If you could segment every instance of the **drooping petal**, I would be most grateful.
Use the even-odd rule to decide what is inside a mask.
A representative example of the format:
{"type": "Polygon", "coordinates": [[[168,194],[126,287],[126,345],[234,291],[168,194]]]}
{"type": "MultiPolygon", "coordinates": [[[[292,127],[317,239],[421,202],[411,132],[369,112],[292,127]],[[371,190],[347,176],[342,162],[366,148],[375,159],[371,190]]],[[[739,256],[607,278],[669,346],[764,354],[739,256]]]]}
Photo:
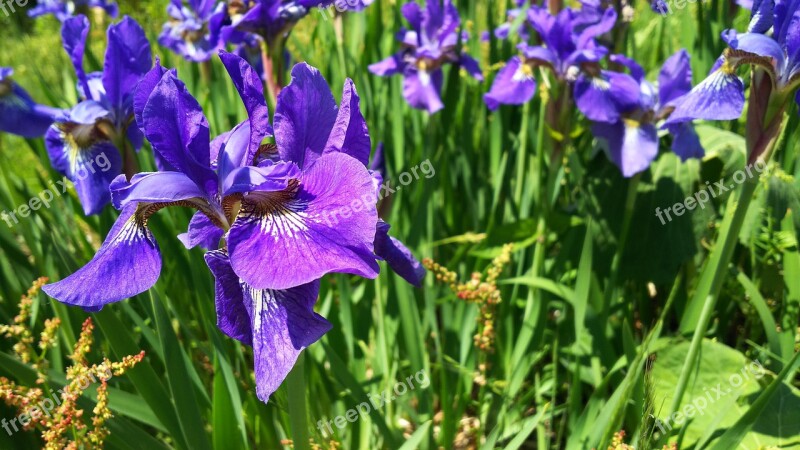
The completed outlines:
{"type": "Polygon", "coordinates": [[[658,78],[659,102],[662,107],[690,91],[692,87],[692,73],[689,54],[685,49],[681,49],[667,59],[660,70],[658,78]]]}
{"type": "Polygon", "coordinates": [[[633,110],[639,106],[641,90],[640,85],[630,75],[603,70],[597,78],[581,75],[576,81],[574,87],[574,96],[579,110],[588,118],[593,121],[613,123],[620,119],[621,114],[633,110]]]}
{"type": "Polygon", "coordinates": [[[670,125],[666,127],[673,136],[673,140],[671,148],[673,152],[677,154],[683,161],[693,158],[702,158],[705,152],[700,142],[699,137],[695,131],[693,125],[687,122],[683,122],[670,125]]]}
{"type": "Polygon", "coordinates": [[[99,250],[91,261],[71,275],[60,281],[43,286],[43,291],[53,298],[67,304],[96,310],[107,304],[123,300],[146,291],[155,284],[160,274],[162,262],[157,244],[152,234],[136,217],[137,205],[130,205],[123,210],[99,250]]]}
{"type": "Polygon", "coordinates": [[[371,143],[367,124],[360,110],[360,100],[353,81],[348,78],[345,82],[342,95],[342,99],[338,114],[322,154],[334,152],[342,152],[355,158],[366,166],[368,164],[371,148],[371,143]]]}
{"type": "Polygon", "coordinates": [[[319,281],[286,290],[260,290],[244,285],[244,302],[248,305],[253,333],[253,345],[257,391],[258,398],[264,402],[276,391],[293,367],[301,351],[320,339],[332,326],[328,321],[314,312],[313,307],[319,292],[319,281]]]}
{"type": "Polygon", "coordinates": [[[536,82],[531,71],[527,66],[523,65],[519,57],[514,57],[500,71],[495,79],[489,92],[484,95],[484,101],[490,110],[497,110],[501,104],[510,104],[517,105],[526,103],[532,99],[536,91],[536,82]]]}
{"type": "Polygon", "coordinates": [[[381,220],[378,224],[377,231],[375,238],[375,254],[385,260],[392,270],[413,286],[420,287],[426,271],[420,262],[415,258],[411,252],[402,242],[388,234],[390,226],[381,220]]]}
{"type": "Polygon", "coordinates": [[[183,173],[212,195],[217,192],[216,175],[210,168],[210,139],[208,122],[200,106],[187,90],[185,84],[176,78],[172,72],[167,72],[150,95],[142,115],[145,134],[155,151],[174,168],[183,173]]]}
{"type": "Polygon", "coordinates": [[[322,154],[337,117],[337,106],[327,82],[317,69],[303,63],[293,66],[291,83],[281,91],[278,98],[274,120],[275,137],[282,160],[295,162],[301,168],[307,167],[322,154]]]}
{"type": "Polygon", "coordinates": [[[259,289],[286,289],[313,281],[328,273],[349,273],[369,278],[377,276],[378,268],[372,251],[378,217],[372,180],[365,166],[349,156],[338,153],[331,153],[321,157],[303,174],[294,190],[268,193],[252,193],[243,200],[242,210],[230,230],[228,241],[232,264],[237,274],[248,284],[259,289]]]}
{"type": "Polygon", "coordinates": [[[136,174],[129,182],[123,174],[114,179],[110,186],[113,204],[118,209],[122,209],[128,204],[141,202],[158,203],[173,202],[194,199],[204,199],[207,193],[197,185],[194,181],[184,174],[179,172],[153,172],[136,174]]]}
{"type": "Polygon", "coordinates": [[[264,138],[273,134],[269,121],[269,114],[263,91],[263,86],[260,77],[250,65],[242,58],[234,54],[221,51],[220,57],[244,104],[249,117],[250,125],[250,142],[247,155],[250,161],[257,151],[261,142],[264,138]]]}
{"type": "Polygon", "coordinates": [[[90,29],[89,21],[85,16],[81,15],[66,19],[62,24],[61,36],[64,48],[70,59],[76,72],[78,83],[87,95],[90,91],[86,74],[83,67],[83,60],[85,48],[85,41],[90,29]]]}
{"type": "Polygon", "coordinates": [[[222,250],[215,250],[205,254],[204,258],[215,279],[215,301],[217,317],[217,325],[226,335],[247,345],[253,346],[253,330],[251,326],[250,312],[251,302],[246,303],[243,290],[238,277],[232,269],[227,253],[222,250]]]}
{"type": "Polygon", "coordinates": [[[724,64],[689,92],[689,93],[674,101],[675,109],[665,123],[669,124],[690,121],[695,119],[712,120],[732,120],[740,118],[744,105],[744,85],[732,70],[726,70],[724,64]]]}
{"type": "Polygon", "coordinates": [[[478,61],[469,55],[465,54],[462,54],[459,63],[462,68],[471,76],[475,79],[479,81],[483,81],[484,79],[483,74],[478,61]]]}
{"type": "Polygon", "coordinates": [[[403,62],[401,54],[395,54],[381,61],[368,66],[368,70],[372,73],[379,76],[391,76],[402,72],[405,66],[403,62]]]}
{"type": "Polygon", "coordinates": [[[84,127],[91,129],[95,125],[81,125],[58,123],[50,127],[45,136],[45,143],[53,168],[65,176],[74,183],[75,189],[85,214],[90,215],[99,213],[111,200],[109,186],[113,179],[122,172],[122,162],[118,149],[108,141],[100,141],[92,143],[85,147],[81,146],[74,136],[74,129],[84,127]]]}
{"type": "Polygon", "coordinates": [[[27,93],[20,87],[10,80],[3,81],[0,76],[0,91],[7,88],[9,92],[4,95],[0,92],[0,132],[6,132],[28,138],[35,138],[43,136],[56,117],[62,115],[62,111],[42,105],[35,104],[27,93]]]}
{"type": "Polygon", "coordinates": [[[592,124],[592,134],[607,141],[610,159],[616,164],[625,177],[629,177],[647,169],[658,154],[658,139],[656,127],[651,124],[640,124],[626,120],[613,123],[596,122],[592,124]]]}
{"type": "Polygon", "coordinates": [[[190,221],[187,232],[178,235],[178,239],[182,242],[187,249],[191,249],[197,246],[207,250],[215,250],[219,248],[219,244],[225,232],[220,227],[215,225],[203,212],[199,211],[195,213],[190,221]]]}
{"type": "Polygon", "coordinates": [[[407,66],[404,72],[403,95],[407,102],[414,108],[427,110],[431,114],[435,113],[444,108],[440,95],[443,82],[443,74],[440,68],[433,71],[421,70],[414,66],[407,66]]]}
{"type": "Polygon", "coordinates": [[[106,51],[103,74],[103,84],[107,98],[113,107],[120,111],[130,108],[131,104],[131,94],[141,78],[151,69],[152,63],[151,49],[145,33],[136,21],[126,16],[122,21],[108,28],[108,46],[106,51]]]}

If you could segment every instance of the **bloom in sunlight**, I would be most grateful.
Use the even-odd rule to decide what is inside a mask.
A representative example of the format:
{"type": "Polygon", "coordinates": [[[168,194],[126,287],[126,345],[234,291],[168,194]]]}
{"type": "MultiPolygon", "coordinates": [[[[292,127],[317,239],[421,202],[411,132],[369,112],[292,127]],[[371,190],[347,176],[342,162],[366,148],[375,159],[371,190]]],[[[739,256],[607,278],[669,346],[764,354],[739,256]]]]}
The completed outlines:
{"type": "MultiPolygon", "coordinates": [[[[655,124],[669,114],[672,109],[671,104],[691,89],[691,77],[690,56],[684,49],[669,57],[661,68],[658,78],[658,90],[645,78],[643,68],[633,60],[621,55],[611,55],[611,61],[627,67],[638,84],[639,103],[633,108],[625,111],[615,120],[607,122],[594,121],[591,128],[594,135],[607,141],[610,159],[619,167],[625,177],[629,177],[646,169],[657,156],[659,145],[658,131],[655,124]]],[[[694,157],[699,158],[705,154],[691,123],[679,123],[667,127],[673,137],[672,150],[683,160],[694,157]]]]}
{"type": "MultiPolygon", "coordinates": [[[[525,12],[526,16],[518,30],[522,41],[518,45],[519,55],[514,57],[499,71],[489,92],[483,96],[489,110],[496,110],[502,104],[520,105],[532,100],[536,90],[535,70],[540,66],[550,69],[558,81],[571,83],[576,104],[581,112],[592,120],[610,121],[619,118],[619,111],[634,106],[639,96],[630,94],[638,91],[638,84],[628,75],[601,69],[599,62],[608,54],[608,49],[598,44],[595,38],[611,30],[616,23],[617,15],[612,6],[602,10],[593,3],[586,1],[580,10],[566,8],[553,16],[546,8],[534,5],[525,12]],[[531,30],[535,31],[541,39],[543,45],[531,45],[527,43],[531,30]]],[[[501,27],[500,37],[508,37],[509,30],[501,27]]],[[[516,12],[515,17],[522,12],[516,12]]]]}
{"type": "Polygon", "coordinates": [[[126,17],[119,23],[108,27],[108,42],[103,71],[87,74],[82,67],[86,40],[89,30],[89,20],[84,16],[77,16],[64,21],[62,29],[63,46],[73,64],[78,78],[78,90],[81,100],[76,106],[60,115],[46,133],[45,142],[53,167],[73,182],[86,215],[99,213],[110,200],[109,183],[125,169],[123,159],[133,160],[133,149],[141,148],[143,136],[134,124],[133,105],[133,90],[139,80],[152,66],[152,58],[149,44],[143,30],[133,19],[126,17]]]}
{"type": "Polygon", "coordinates": [[[101,8],[109,15],[116,18],[118,14],[118,6],[115,1],[111,0],[39,0],[36,6],[30,9],[27,14],[31,17],[38,17],[43,15],[52,14],[62,22],[69,18],[84,12],[90,8],[101,8]]]}
{"type": "Polygon", "coordinates": [[[740,117],[744,109],[745,97],[745,86],[735,72],[743,65],[752,65],[755,69],[751,78],[751,100],[748,110],[748,135],[757,141],[748,158],[751,163],[763,153],[771,139],[766,137],[775,135],[779,129],[786,105],[800,84],[800,28],[796,19],[800,11],[800,3],[784,1],[763,0],[754,2],[748,32],[740,34],[733,30],[727,30],[722,33],[722,38],[728,45],[706,78],[675,104],[675,110],[667,121],[667,125],[691,121],[695,119],[712,120],[734,120],[740,117]],[[765,34],[771,29],[771,35],[765,34]]]}
{"type": "Polygon", "coordinates": [[[232,36],[239,32],[254,33],[262,37],[268,45],[272,45],[277,39],[285,37],[296,23],[310,13],[311,9],[316,7],[323,8],[332,5],[334,0],[253,0],[249,1],[235,0],[229,0],[227,11],[229,23],[222,30],[223,38],[227,42],[231,42],[232,36]]]}
{"type": "Polygon", "coordinates": [[[369,70],[376,75],[387,76],[402,74],[404,78],[403,96],[413,108],[426,110],[432,114],[442,109],[441,92],[444,78],[442,69],[445,64],[454,64],[463,68],[476,79],[482,82],[483,78],[478,62],[466,53],[459,54],[457,50],[460,40],[465,42],[468,38],[466,31],[459,36],[460,19],[458,11],[450,0],[428,0],[424,10],[416,3],[406,3],[402,8],[402,13],[412,29],[402,29],[398,35],[402,48],[398,53],[382,61],[369,66],[369,70]]]}
{"type": "Polygon", "coordinates": [[[55,117],[60,114],[60,110],[36,104],[26,91],[14,82],[11,78],[13,74],[13,69],[5,67],[0,67],[0,131],[14,134],[28,138],[34,138],[42,136],[53,122],[55,117]]]}
{"type": "Polygon", "coordinates": [[[158,42],[189,61],[199,62],[208,61],[216,52],[224,47],[224,42],[221,38],[221,28],[226,17],[224,1],[217,4],[217,0],[189,0],[187,4],[182,0],[172,0],[166,9],[171,19],[164,26],[158,42]]]}
{"type": "MultiPolygon", "coordinates": [[[[374,279],[380,270],[376,260],[384,259],[403,276],[408,277],[407,268],[420,265],[402,244],[389,238],[377,215],[375,179],[367,167],[371,144],[354,85],[350,79],[345,83],[341,106],[337,106],[325,79],[312,67],[299,63],[292,71],[292,82],[281,92],[271,127],[260,77],[242,58],[222,51],[221,56],[250,118],[212,141],[204,112],[173,71],[157,65],[139,83],[134,104],[141,128],[154,149],[172,169],[138,174],[128,180],[121,175],[110,185],[114,206],[123,211],[93,260],[72,275],[43,289],[56,300],[95,311],[106,305],[142,293],[154,285],[161,272],[161,256],[156,241],[146,225],[153,214],[168,206],[187,206],[197,210],[186,234],[179,237],[187,247],[200,246],[210,250],[205,259],[216,280],[216,305],[220,330],[254,348],[258,398],[266,402],[290,371],[302,349],[321,338],[331,325],[313,311],[321,277],[329,273],[346,273],[374,279]],[[261,143],[274,137],[274,143],[261,143]]],[[[417,271],[411,281],[418,285],[423,273],[417,271]]]]}

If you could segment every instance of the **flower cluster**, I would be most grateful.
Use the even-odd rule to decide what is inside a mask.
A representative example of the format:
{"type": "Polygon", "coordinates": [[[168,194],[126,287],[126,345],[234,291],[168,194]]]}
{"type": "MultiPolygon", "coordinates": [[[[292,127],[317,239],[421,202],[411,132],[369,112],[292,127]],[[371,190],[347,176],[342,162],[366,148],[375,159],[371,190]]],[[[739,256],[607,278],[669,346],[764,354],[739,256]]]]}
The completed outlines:
{"type": "Polygon", "coordinates": [[[171,19],[164,26],[158,41],[160,45],[166,47],[189,61],[200,62],[207,61],[224,47],[224,42],[221,38],[221,29],[226,18],[226,4],[213,0],[188,0],[188,4],[182,0],[172,0],[166,9],[171,19]]]}
{"type": "Polygon", "coordinates": [[[444,108],[441,98],[443,79],[442,67],[450,63],[463,68],[477,80],[482,81],[483,77],[478,62],[466,53],[459,54],[457,50],[460,41],[466,41],[469,37],[466,32],[459,33],[460,17],[451,0],[427,0],[425,10],[416,3],[407,3],[402,8],[402,13],[412,29],[402,29],[398,35],[402,48],[398,53],[382,61],[368,66],[371,72],[380,76],[403,75],[404,83],[403,96],[412,107],[426,110],[432,114],[444,108]]]}
{"type": "Polygon", "coordinates": [[[90,318],[85,321],[70,358],[73,364],[66,371],[67,384],[56,393],[49,390],[47,371],[47,352],[57,345],[57,334],[61,322],[57,319],[47,319],[38,345],[41,354],[32,347],[33,333],[29,326],[31,308],[38,292],[47,280],[41,277],[20,301],[20,313],[14,320],[14,325],[0,325],[0,334],[18,341],[13,350],[22,363],[31,364],[37,373],[36,385],[31,387],[22,385],[6,378],[0,378],[0,397],[7,405],[17,409],[21,415],[10,423],[3,419],[3,427],[10,433],[10,429],[40,430],[45,449],[52,450],[102,447],[109,431],[104,424],[113,416],[108,405],[108,379],[123,375],[144,359],[144,352],[123,358],[121,362],[112,362],[106,358],[99,364],[89,364],[87,357],[93,343],[92,333],[94,328],[90,318]],[[89,387],[99,381],[96,404],[89,424],[84,419],[84,411],[78,406],[78,402],[89,387]]]}
{"type": "Polygon", "coordinates": [[[172,70],[167,70],[158,63],[139,83],[133,102],[138,125],[166,166],[158,172],[116,177],[110,187],[114,206],[123,211],[93,260],[71,276],[44,287],[45,292],[62,302],[96,312],[105,305],[142,293],[154,285],[161,271],[161,253],[147,225],[151,216],[164,207],[181,206],[197,209],[186,234],[179,237],[188,248],[200,246],[209,250],[205,259],[216,280],[216,303],[220,330],[254,348],[258,397],[266,401],[290,371],[301,350],[322,337],[332,326],[313,311],[322,275],[335,272],[375,278],[379,271],[377,261],[383,259],[411,284],[419,285],[425,271],[403,244],[388,235],[389,225],[379,219],[375,204],[352,208],[353,213],[331,225],[324,217],[351,204],[353,199],[377,198],[380,174],[368,169],[371,146],[367,125],[359,109],[359,98],[351,80],[345,82],[341,106],[337,106],[325,79],[313,68],[305,64],[294,66],[291,83],[279,95],[274,122],[271,126],[260,78],[246,61],[230,53],[219,54],[249,114],[249,119],[211,141],[204,111],[172,70]],[[94,289],[99,283],[108,287],[102,290],[94,289]]]}
{"type": "Polygon", "coordinates": [[[50,14],[54,15],[58,20],[63,21],[78,14],[86,13],[89,8],[101,8],[112,17],[117,17],[118,13],[118,5],[112,0],[39,0],[36,6],[30,9],[27,14],[31,17],[38,17],[50,14]]]}

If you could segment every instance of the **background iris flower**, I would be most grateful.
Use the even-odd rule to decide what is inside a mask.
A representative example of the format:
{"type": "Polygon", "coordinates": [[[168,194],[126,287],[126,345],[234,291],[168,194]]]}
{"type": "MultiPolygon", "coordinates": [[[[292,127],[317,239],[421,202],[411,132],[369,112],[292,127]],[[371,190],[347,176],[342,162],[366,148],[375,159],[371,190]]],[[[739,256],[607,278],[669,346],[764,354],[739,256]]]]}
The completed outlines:
{"type": "MultiPolygon", "coordinates": [[[[614,121],[592,123],[592,132],[595,136],[606,140],[610,158],[619,168],[626,178],[647,169],[657,155],[659,144],[657,122],[664,119],[672,110],[672,103],[691,89],[691,78],[690,55],[684,50],[680,50],[666,60],[659,73],[658,80],[658,89],[646,80],[643,68],[635,61],[622,55],[611,55],[611,61],[627,67],[638,84],[639,101],[635,107],[625,111],[614,121]]],[[[694,157],[699,158],[705,154],[691,123],[678,123],[666,127],[673,136],[672,149],[683,160],[694,157]]]]}
{"type": "Polygon", "coordinates": [[[34,138],[42,136],[53,122],[55,117],[60,114],[60,110],[35,103],[28,93],[11,79],[13,68],[0,67],[0,131],[14,134],[28,138],[34,138]]]}
{"type": "Polygon", "coordinates": [[[97,214],[110,201],[109,184],[120,173],[132,174],[136,171],[134,149],[138,150],[142,144],[143,136],[134,124],[133,103],[133,90],[139,80],[152,66],[152,57],[149,43],[140,25],[128,17],[108,28],[108,42],[103,71],[87,74],[82,67],[86,41],[89,30],[89,20],[84,16],[77,16],[63,21],[62,36],[64,48],[73,64],[78,78],[78,91],[82,100],[79,104],[58,116],[46,133],[45,144],[53,167],[74,183],[80,201],[86,214],[97,214]],[[109,168],[101,171],[92,165],[99,158],[107,160],[109,168]]]}
{"type": "Polygon", "coordinates": [[[172,0],[166,9],[172,19],[165,24],[158,41],[162,46],[166,47],[190,61],[199,62],[207,61],[219,50],[223,48],[225,43],[221,38],[221,28],[226,17],[226,5],[216,0],[189,0],[185,2],[181,0],[172,0]]]}
{"type": "Polygon", "coordinates": [[[52,14],[62,21],[79,14],[84,13],[90,8],[102,8],[110,16],[116,18],[118,15],[118,6],[114,0],[39,0],[36,5],[27,12],[30,17],[38,17],[43,15],[52,14]]]}
{"type": "Polygon", "coordinates": [[[416,3],[407,3],[402,8],[402,13],[411,26],[411,29],[402,29],[398,34],[398,39],[402,44],[402,49],[396,54],[382,61],[369,66],[369,70],[376,75],[387,76],[404,74],[404,98],[414,108],[425,109],[432,114],[444,108],[441,98],[443,79],[442,67],[447,64],[454,64],[463,68],[475,79],[482,81],[483,77],[478,62],[470,56],[464,53],[459,54],[457,50],[459,42],[469,39],[466,31],[459,36],[460,18],[457,10],[450,0],[428,0],[424,10],[416,3]]]}

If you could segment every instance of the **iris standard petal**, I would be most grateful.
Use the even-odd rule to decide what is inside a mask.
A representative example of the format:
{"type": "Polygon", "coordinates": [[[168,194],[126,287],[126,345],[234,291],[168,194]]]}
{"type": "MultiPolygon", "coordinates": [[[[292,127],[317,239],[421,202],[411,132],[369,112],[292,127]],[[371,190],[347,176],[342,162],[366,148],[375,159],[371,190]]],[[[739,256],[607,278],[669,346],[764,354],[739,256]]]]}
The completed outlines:
{"type": "MultiPolygon", "coordinates": [[[[88,79],[83,67],[83,60],[85,49],[85,42],[90,29],[89,19],[81,15],[66,19],[62,24],[62,28],[61,33],[63,46],[73,65],[77,76],[78,83],[87,95],[90,91],[88,84],[88,79]]],[[[99,101],[99,98],[94,99],[99,101]]]]}
{"type": "Polygon", "coordinates": [[[666,60],[659,73],[658,80],[659,102],[662,107],[683,95],[689,92],[692,88],[692,73],[689,54],[685,49],[681,49],[666,60]]]}
{"type": "Polygon", "coordinates": [[[81,144],[82,140],[81,135],[92,132],[94,125],[78,125],[71,123],[57,123],[50,127],[45,136],[45,144],[53,167],[74,183],[76,192],[85,214],[90,215],[99,213],[111,200],[109,186],[113,179],[122,172],[122,160],[116,147],[107,140],[90,141],[85,146],[81,144]]]}
{"type": "Polygon", "coordinates": [[[337,152],[320,157],[289,190],[278,192],[248,194],[242,201],[242,210],[230,229],[228,241],[232,264],[237,274],[248,284],[258,289],[286,289],[313,281],[328,273],[349,273],[369,278],[377,277],[378,269],[373,252],[373,243],[378,219],[372,178],[364,165],[349,156],[337,152]]]}
{"type": "MultiPolygon", "coordinates": [[[[168,70],[160,64],[160,59],[156,58],[154,67],[145,74],[139,81],[133,93],[133,107],[135,119],[138,126],[143,132],[143,127],[144,123],[143,114],[148,100],[153,91],[168,70]]],[[[177,76],[175,69],[172,69],[173,76],[177,76]]]]}
{"type": "Polygon", "coordinates": [[[421,70],[413,66],[407,66],[404,72],[403,95],[406,101],[414,108],[427,110],[431,114],[435,113],[444,108],[440,95],[443,82],[443,74],[441,68],[433,71],[421,70]]]}
{"type": "Polygon", "coordinates": [[[384,259],[392,270],[413,286],[420,287],[426,271],[420,262],[415,258],[411,252],[402,242],[388,234],[390,226],[382,220],[378,223],[374,246],[376,255],[384,259]]]}
{"type": "Polygon", "coordinates": [[[626,120],[613,123],[596,122],[592,124],[592,134],[607,141],[610,159],[618,166],[624,177],[630,177],[647,169],[658,154],[658,139],[656,127],[651,124],[641,124],[626,120]]]}
{"type": "Polygon", "coordinates": [[[227,253],[222,250],[215,250],[205,254],[204,258],[215,279],[215,301],[217,317],[217,325],[226,335],[247,345],[253,346],[253,331],[251,327],[250,310],[252,302],[245,302],[243,289],[237,276],[232,269],[227,253]]]}
{"type": "Polygon", "coordinates": [[[153,236],[138,217],[136,205],[130,205],[123,210],[100,248],[92,260],[76,272],[60,281],[43,286],[43,291],[53,298],[67,304],[96,310],[107,304],[123,300],[146,291],[155,284],[160,274],[162,263],[158,247],[153,236]]]}
{"type": "Polygon", "coordinates": [[[250,161],[255,155],[263,138],[274,134],[269,122],[269,114],[263,91],[263,85],[259,75],[244,59],[234,54],[221,51],[220,57],[244,104],[249,117],[250,125],[250,141],[247,154],[250,161]]]}
{"type": "Polygon", "coordinates": [[[367,166],[371,150],[371,142],[366,121],[363,116],[360,109],[360,100],[353,81],[348,78],[344,84],[341,104],[334,124],[322,154],[334,152],[340,152],[350,155],[367,166]]]}
{"type": "Polygon", "coordinates": [[[103,75],[103,83],[107,98],[113,107],[120,111],[130,108],[131,93],[141,78],[151,69],[152,63],[151,49],[145,33],[136,21],[126,16],[122,21],[108,28],[108,44],[105,57],[103,75]]]}
{"type": "Polygon", "coordinates": [[[327,82],[317,69],[303,63],[293,66],[291,83],[281,91],[278,98],[274,120],[275,137],[282,160],[296,162],[300,168],[305,168],[322,154],[337,117],[337,106],[327,82]]]}
{"type": "Polygon", "coordinates": [[[741,80],[732,71],[726,70],[724,65],[710,75],[688,93],[673,103],[675,107],[665,124],[669,124],[690,121],[695,119],[712,120],[732,120],[740,118],[744,105],[744,86],[741,80]]]}
{"type": "Polygon", "coordinates": [[[190,221],[187,232],[178,235],[178,239],[182,242],[187,249],[191,249],[197,246],[207,250],[215,250],[219,248],[220,241],[225,233],[224,230],[215,224],[202,212],[199,211],[195,213],[190,221]]]}
{"type": "Polygon", "coordinates": [[[498,73],[489,92],[484,95],[484,101],[489,109],[494,111],[502,104],[512,104],[517,105],[526,103],[532,99],[536,91],[536,83],[532,72],[528,66],[523,65],[519,57],[514,57],[498,73]]]}
{"type": "Polygon", "coordinates": [[[284,290],[258,290],[248,286],[243,286],[245,304],[249,305],[253,342],[257,395],[260,400],[267,402],[270,396],[276,391],[293,367],[301,351],[320,339],[324,334],[332,328],[331,324],[321,316],[314,312],[313,307],[319,292],[319,282],[315,281],[292,289],[284,290]]]}
{"type": "Polygon", "coordinates": [[[210,194],[215,194],[217,190],[217,176],[210,168],[210,139],[208,122],[200,106],[181,81],[176,78],[173,72],[167,72],[150,95],[142,115],[145,134],[155,151],[174,168],[185,174],[210,194]]]}

